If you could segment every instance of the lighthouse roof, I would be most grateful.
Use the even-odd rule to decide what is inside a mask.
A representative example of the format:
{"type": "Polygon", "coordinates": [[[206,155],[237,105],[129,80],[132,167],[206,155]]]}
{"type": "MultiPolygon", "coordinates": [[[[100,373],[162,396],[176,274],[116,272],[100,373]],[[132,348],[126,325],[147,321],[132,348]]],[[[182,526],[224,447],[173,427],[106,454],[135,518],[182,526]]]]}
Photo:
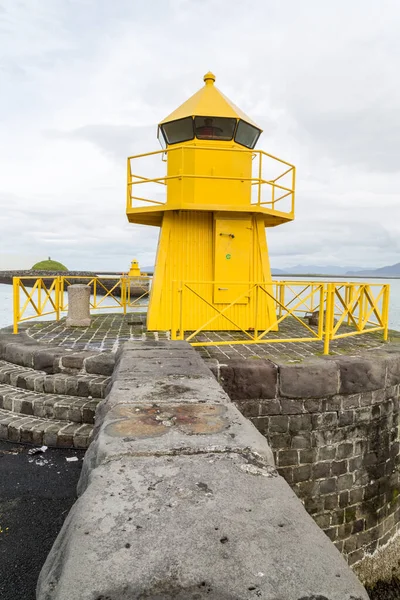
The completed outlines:
{"type": "Polygon", "coordinates": [[[204,76],[205,85],[185,102],[163,120],[160,125],[183,118],[193,116],[201,116],[224,117],[241,119],[259,129],[259,126],[252,121],[247,115],[232,102],[214,85],[216,77],[213,73],[209,72],[204,76]]]}

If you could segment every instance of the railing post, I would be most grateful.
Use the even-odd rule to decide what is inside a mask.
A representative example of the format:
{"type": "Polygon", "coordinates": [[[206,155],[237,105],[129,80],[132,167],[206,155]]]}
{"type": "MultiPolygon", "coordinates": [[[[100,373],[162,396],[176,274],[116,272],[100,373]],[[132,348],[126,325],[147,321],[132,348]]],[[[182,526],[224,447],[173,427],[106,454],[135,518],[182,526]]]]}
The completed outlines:
{"type": "Polygon", "coordinates": [[[178,286],[177,292],[179,300],[179,338],[177,339],[184,340],[185,338],[185,334],[183,318],[183,308],[184,306],[183,297],[185,285],[181,280],[179,283],[179,288],[178,286]]]}
{"type": "Polygon", "coordinates": [[[64,299],[63,295],[64,285],[64,277],[62,276],[60,276],[60,280],[59,297],[59,301],[60,311],[61,313],[64,309],[64,299]]]}
{"type": "MultiPolygon", "coordinates": [[[[97,308],[96,307],[97,289],[97,277],[94,277],[93,280],[93,309],[97,308]]],[[[89,283],[90,285],[90,282],[89,283]]]]}
{"type": "Polygon", "coordinates": [[[178,282],[173,280],[171,288],[171,339],[176,340],[181,339],[181,330],[179,336],[178,336],[177,332],[180,328],[179,319],[178,315],[181,313],[180,306],[180,295],[178,289],[178,282]]]}
{"type": "Polygon", "coordinates": [[[282,315],[282,313],[283,307],[285,303],[285,284],[281,282],[279,282],[279,319],[282,315]]]}
{"type": "Polygon", "coordinates": [[[352,288],[350,284],[345,284],[345,303],[348,311],[347,320],[347,325],[350,326],[350,320],[351,322],[350,316],[350,312],[348,309],[352,300],[352,288]]]}
{"type": "MultiPolygon", "coordinates": [[[[39,316],[40,316],[42,312],[42,308],[41,304],[42,298],[41,292],[42,284],[44,285],[43,279],[39,277],[38,282],[37,292],[38,298],[37,302],[38,312],[39,316]]],[[[51,287],[51,283],[49,287],[50,288],[51,287]]]]}
{"type": "Polygon", "coordinates": [[[13,277],[13,333],[18,334],[19,309],[20,295],[19,297],[20,283],[20,277],[13,277]]]}
{"type": "Polygon", "coordinates": [[[364,308],[365,302],[365,288],[364,284],[361,284],[360,287],[359,296],[359,300],[358,302],[359,306],[358,327],[358,331],[362,331],[363,327],[364,308]]]}
{"type": "Polygon", "coordinates": [[[295,166],[293,166],[292,171],[292,194],[291,213],[294,214],[295,195],[295,180],[296,170],[295,166]]]}
{"type": "Polygon", "coordinates": [[[131,189],[130,182],[131,184],[130,167],[130,158],[128,158],[127,161],[127,193],[126,206],[127,210],[130,210],[131,206],[131,189]]]}
{"type": "Polygon", "coordinates": [[[255,284],[255,295],[256,293],[255,300],[255,310],[254,331],[254,339],[257,339],[258,335],[258,319],[259,301],[258,303],[259,295],[259,284],[255,284]]]}
{"type": "Polygon", "coordinates": [[[60,319],[60,300],[61,280],[61,276],[57,276],[56,278],[55,285],[55,296],[56,316],[56,320],[59,321],[60,319]]]}
{"type": "MultiPolygon", "coordinates": [[[[332,334],[333,325],[334,303],[334,284],[329,283],[327,287],[326,301],[325,320],[324,350],[325,355],[329,354],[330,341],[332,334]]],[[[323,305],[320,308],[320,317],[323,313],[323,305]]]]}
{"type": "Polygon", "coordinates": [[[121,291],[121,302],[123,309],[123,314],[126,315],[127,313],[127,287],[130,288],[130,282],[129,278],[122,276],[120,281],[121,291]]]}
{"type": "Polygon", "coordinates": [[[322,340],[323,339],[324,329],[324,321],[325,321],[323,317],[324,305],[324,284],[319,284],[320,288],[319,289],[319,308],[318,329],[318,338],[322,340]]]}
{"type": "Polygon", "coordinates": [[[262,152],[259,152],[259,167],[258,180],[259,178],[258,185],[258,205],[262,204],[261,203],[261,189],[262,169],[262,152]]]}
{"type": "Polygon", "coordinates": [[[383,340],[386,341],[388,340],[388,329],[389,325],[388,322],[389,310],[390,288],[389,284],[385,284],[384,287],[383,303],[382,310],[382,318],[384,326],[383,335],[383,340]]]}
{"type": "Polygon", "coordinates": [[[311,288],[310,311],[312,314],[314,311],[314,296],[316,288],[317,287],[313,284],[311,284],[311,288]]]}

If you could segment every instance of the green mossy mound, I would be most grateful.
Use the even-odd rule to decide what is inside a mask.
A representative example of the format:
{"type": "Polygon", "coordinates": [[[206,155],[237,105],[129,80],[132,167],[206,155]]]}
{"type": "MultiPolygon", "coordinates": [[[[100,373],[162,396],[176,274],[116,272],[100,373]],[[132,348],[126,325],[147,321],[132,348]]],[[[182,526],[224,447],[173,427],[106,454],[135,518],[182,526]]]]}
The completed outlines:
{"type": "Polygon", "coordinates": [[[48,260],[41,261],[32,266],[32,270],[55,271],[68,271],[67,267],[65,267],[62,263],[50,259],[48,260]]]}

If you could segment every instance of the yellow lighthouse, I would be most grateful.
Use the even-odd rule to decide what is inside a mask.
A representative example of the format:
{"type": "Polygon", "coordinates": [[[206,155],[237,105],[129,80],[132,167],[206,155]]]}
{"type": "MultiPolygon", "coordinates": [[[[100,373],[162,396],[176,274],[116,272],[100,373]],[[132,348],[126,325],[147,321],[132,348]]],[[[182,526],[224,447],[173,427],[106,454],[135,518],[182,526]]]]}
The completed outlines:
{"type": "Polygon", "coordinates": [[[262,130],[215,87],[215,76],[209,72],[204,77],[204,86],[159,124],[158,137],[163,150],[128,158],[127,217],[130,222],[161,227],[154,276],[148,309],[147,326],[149,330],[234,330],[275,329],[276,307],[272,292],[271,275],[265,229],[294,219],[295,166],[255,148],[262,130]],[[158,176],[137,175],[137,166],[141,160],[154,161],[155,157],[166,170],[158,176]],[[147,198],[141,192],[145,186],[166,191],[165,197],[147,198]]]}

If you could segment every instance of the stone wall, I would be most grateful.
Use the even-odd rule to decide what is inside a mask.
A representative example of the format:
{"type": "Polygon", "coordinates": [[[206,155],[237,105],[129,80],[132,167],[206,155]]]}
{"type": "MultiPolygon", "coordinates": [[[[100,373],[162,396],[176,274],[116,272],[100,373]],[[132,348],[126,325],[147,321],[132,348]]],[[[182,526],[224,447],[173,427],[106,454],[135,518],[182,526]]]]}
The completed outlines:
{"type": "Polygon", "coordinates": [[[278,470],[303,502],[307,510],[366,583],[370,584],[399,570],[398,557],[391,549],[400,526],[399,439],[398,427],[399,421],[400,348],[387,347],[393,352],[369,352],[364,356],[319,358],[309,362],[277,365],[267,360],[230,361],[228,365],[209,364],[227,393],[240,409],[266,437],[274,453],[278,470]],[[382,556],[382,548],[386,557],[383,561],[371,560],[371,556],[382,556]]]}

